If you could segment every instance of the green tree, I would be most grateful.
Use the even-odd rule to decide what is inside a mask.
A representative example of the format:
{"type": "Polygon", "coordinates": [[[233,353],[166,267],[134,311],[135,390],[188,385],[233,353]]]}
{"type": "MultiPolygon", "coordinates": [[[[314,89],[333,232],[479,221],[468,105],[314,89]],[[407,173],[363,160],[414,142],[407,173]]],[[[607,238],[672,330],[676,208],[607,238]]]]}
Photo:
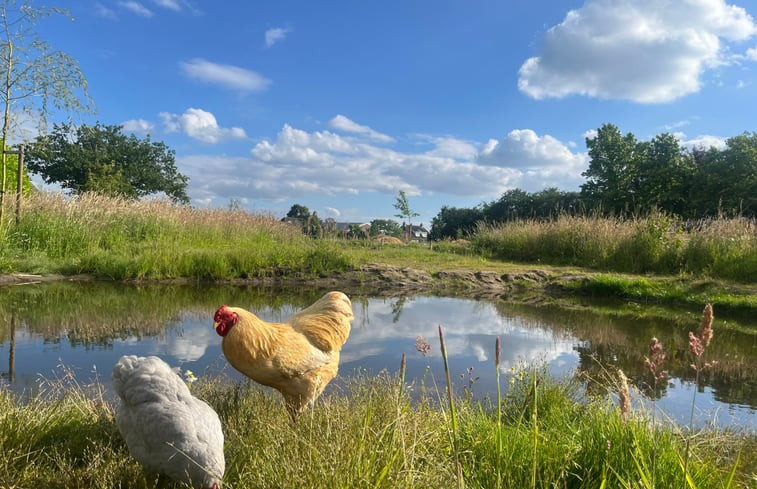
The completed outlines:
{"type": "Polygon", "coordinates": [[[566,213],[573,214],[582,212],[585,210],[578,192],[571,192],[561,191],[554,187],[551,187],[532,194],[531,195],[531,209],[530,213],[536,218],[541,219],[553,218],[562,213],[566,213]]]}
{"type": "Polygon", "coordinates": [[[654,137],[651,141],[639,143],[637,149],[639,155],[638,166],[633,187],[637,201],[644,210],[650,210],[654,207],[680,216],[684,214],[686,209],[689,190],[694,174],[693,158],[681,147],[677,138],[670,133],[664,133],[654,137]]]}
{"type": "Polygon", "coordinates": [[[506,191],[498,200],[483,205],[483,213],[486,220],[492,222],[501,222],[530,217],[533,206],[533,197],[527,192],[517,188],[506,191]]]}
{"type": "Polygon", "coordinates": [[[443,206],[439,213],[432,219],[429,237],[432,240],[440,240],[446,238],[451,238],[455,239],[467,237],[475,232],[478,223],[484,219],[484,215],[481,209],[477,208],[458,208],[443,206]]]}
{"type": "Polygon", "coordinates": [[[711,216],[723,211],[740,214],[752,217],[757,216],[757,132],[744,132],[743,134],[727,139],[725,148],[721,150],[714,148],[707,150],[696,149],[692,152],[696,167],[696,176],[690,194],[691,205],[696,216],[711,216]]]}
{"type": "Polygon", "coordinates": [[[305,206],[298,204],[293,204],[285,217],[301,219],[307,219],[310,215],[309,209],[305,206]]]}
{"type": "Polygon", "coordinates": [[[395,220],[376,219],[371,221],[370,234],[371,237],[381,235],[400,237],[402,234],[402,230],[399,224],[395,220]]]}
{"type": "Polygon", "coordinates": [[[605,212],[620,214],[634,211],[637,203],[634,187],[638,165],[637,141],[634,135],[630,133],[623,136],[618,128],[611,124],[604,124],[598,131],[596,137],[586,138],[586,143],[590,159],[589,168],[581,175],[587,178],[587,182],[581,186],[581,194],[595,209],[600,208],[605,212]]]}
{"type": "MultiPolygon", "coordinates": [[[[38,37],[35,28],[41,20],[52,15],[62,15],[70,17],[66,9],[33,5],[31,0],[0,0],[0,61],[1,75],[0,99],[3,105],[3,118],[0,148],[5,148],[9,137],[18,122],[20,114],[26,114],[39,122],[41,128],[45,127],[48,116],[56,109],[70,113],[83,113],[91,111],[93,105],[87,91],[87,83],[75,59],[63,52],[52,49],[48,43],[38,37]]],[[[2,221],[4,197],[7,186],[7,158],[4,151],[1,158],[0,183],[0,224],[2,221]]]]}
{"type": "Polygon", "coordinates": [[[128,136],[122,133],[122,125],[99,125],[92,126],[83,125],[76,128],[68,124],[56,125],[50,135],[38,136],[29,149],[28,166],[29,170],[42,176],[46,183],[57,183],[75,193],[92,192],[135,199],[148,195],[162,192],[177,202],[188,203],[189,199],[186,192],[188,178],[176,170],[174,152],[162,142],[152,142],[150,138],[140,139],[132,134],[128,136]]]}
{"type": "Polygon", "coordinates": [[[421,215],[411,209],[406,194],[404,190],[400,190],[394,206],[399,212],[395,216],[404,220],[408,220],[405,226],[405,234],[407,238],[412,230],[412,225],[411,221],[413,217],[421,215]]]}

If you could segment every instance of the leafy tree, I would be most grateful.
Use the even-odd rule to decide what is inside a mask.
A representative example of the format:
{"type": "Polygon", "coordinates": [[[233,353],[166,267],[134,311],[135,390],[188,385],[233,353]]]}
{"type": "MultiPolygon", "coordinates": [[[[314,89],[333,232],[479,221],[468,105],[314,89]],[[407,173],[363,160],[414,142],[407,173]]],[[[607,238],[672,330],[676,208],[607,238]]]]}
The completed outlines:
{"type": "Polygon", "coordinates": [[[711,148],[706,151],[700,149],[692,151],[693,158],[696,165],[696,177],[690,193],[692,212],[698,216],[715,215],[721,211],[738,213],[748,216],[757,216],[757,133],[744,132],[743,134],[730,138],[726,142],[726,148],[722,150],[711,148]]]}
{"type": "Polygon", "coordinates": [[[603,211],[618,214],[634,211],[637,201],[633,191],[638,163],[637,141],[634,135],[630,133],[623,136],[618,128],[611,124],[605,124],[598,129],[597,137],[585,138],[590,158],[589,168],[581,175],[587,178],[587,182],[581,186],[581,195],[596,208],[600,207],[603,211]]]}
{"type": "Polygon", "coordinates": [[[484,214],[482,210],[478,208],[458,208],[443,206],[439,213],[432,220],[429,238],[433,240],[440,240],[446,238],[451,238],[455,239],[467,237],[475,232],[477,224],[484,219],[484,214]]]}
{"type": "Polygon", "coordinates": [[[533,198],[529,193],[517,188],[506,192],[501,196],[499,200],[483,205],[483,214],[487,221],[494,222],[502,222],[522,218],[528,218],[531,214],[533,203],[533,198]]]}
{"type": "MultiPolygon", "coordinates": [[[[87,91],[87,83],[75,59],[61,51],[53,50],[49,44],[39,38],[35,30],[36,25],[44,18],[54,15],[70,16],[65,9],[33,5],[31,0],[0,0],[0,78],[0,100],[3,106],[3,120],[0,138],[0,148],[5,148],[10,134],[17,124],[19,115],[24,113],[40,122],[40,127],[45,128],[47,117],[53,109],[76,113],[90,112],[93,105],[87,91]]],[[[4,152],[1,157],[0,184],[0,222],[2,222],[4,196],[7,185],[7,158],[4,152]]]]}
{"type": "Polygon", "coordinates": [[[135,198],[162,192],[175,201],[186,203],[190,202],[186,190],[188,178],[176,170],[174,152],[162,142],[152,142],[150,138],[140,139],[133,135],[127,136],[122,133],[122,126],[114,125],[97,125],[91,127],[85,125],[75,128],[69,124],[55,125],[51,135],[38,136],[35,143],[29,147],[28,169],[41,175],[47,183],[57,183],[75,193],[91,191],[108,195],[135,198]]]}
{"type": "Polygon", "coordinates": [[[386,235],[389,236],[400,237],[402,233],[402,230],[400,226],[397,222],[393,220],[380,219],[376,219],[371,221],[370,236],[386,235]]]}
{"type": "Polygon", "coordinates": [[[310,215],[309,209],[305,206],[299,204],[295,204],[291,206],[291,207],[286,216],[287,217],[292,218],[303,219],[307,219],[310,215]]]}
{"type": "Polygon", "coordinates": [[[411,219],[420,215],[420,214],[412,210],[410,207],[405,191],[400,190],[394,206],[399,212],[395,216],[404,220],[408,220],[405,229],[406,234],[410,233],[412,228],[411,219]]]}
{"type": "Polygon", "coordinates": [[[693,159],[680,145],[676,137],[668,133],[664,133],[654,137],[651,141],[639,143],[637,151],[640,156],[633,187],[637,200],[645,211],[654,207],[678,215],[684,215],[688,193],[694,173],[693,159]]]}
{"type": "Polygon", "coordinates": [[[541,219],[549,218],[553,218],[562,213],[575,214],[586,210],[578,192],[569,192],[561,191],[554,187],[551,187],[532,194],[531,195],[531,208],[530,212],[533,217],[541,219]]]}

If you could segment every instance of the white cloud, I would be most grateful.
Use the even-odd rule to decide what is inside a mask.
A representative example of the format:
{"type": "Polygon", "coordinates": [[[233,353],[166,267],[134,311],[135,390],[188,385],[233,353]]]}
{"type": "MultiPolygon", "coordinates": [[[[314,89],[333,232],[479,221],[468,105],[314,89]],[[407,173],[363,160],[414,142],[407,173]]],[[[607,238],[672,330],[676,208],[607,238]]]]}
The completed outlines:
{"type": "Polygon", "coordinates": [[[684,133],[680,133],[675,135],[682,146],[690,148],[701,148],[708,149],[712,147],[722,150],[726,148],[726,139],[721,137],[709,135],[700,135],[694,138],[688,139],[684,133]]]}
{"type": "Polygon", "coordinates": [[[753,61],[757,61],[757,48],[751,48],[746,51],[746,56],[749,60],[753,61]]]}
{"type": "Polygon", "coordinates": [[[212,113],[196,108],[189,108],[182,115],[167,113],[164,112],[159,114],[167,132],[182,132],[195,139],[207,143],[214,144],[227,139],[244,139],[247,137],[244,130],[238,127],[227,128],[223,128],[219,126],[215,117],[212,113]]]}
{"type": "Polygon", "coordinates": [[[125,121],[121,124],[124,130],[128,132],[132,132],[138,134],[147,134],[153,132],[154,128],[154,124],[146,120],[142,119],[134,119],[125,121]]]}
{"type": "Polygon", "coordinates": [[[680,128],[689,125],[691,122],[691,120],[681,120],[673,123],[667,124],[662,127],[667,131],[680,128]]]}
{"type": "Polygon", "coordinates": [[[598,130],[596,129],[592,129],[588,130],[583,133],[583,138],[588,139],[594,138],[598,136],[598,130]]]}
{"type": "Polygon", "coordinates": [[[123,1],[118,3],[119,6],[135,14],[140,16],[149,18],[154,15],[152,11],[145,7],[141,3],[134,1],[123,1]]]}
{"type": "Polygon", "coordinates": [[[563,22],[548,29],[538,56],[527,59],[520,68],[518,85],[521,91],[536,99],[577,94],[608,99],[626,99],[641,103],[655,103],[668,102],[699,91],[704,71],[725,62],[724,41],[739,41],[748,39],[757,33],[757,26],[744,8],[726,4],[724,0],[688,0],[682,4],[679,0],[588,0],[581,8],[568,12],[563,22]]]}
{"type": "Polygon", "coordinates": [[[118,19],[116,14],[115,11],[105,6],[100,3],[95,3],[94,8],[95,6],[95,14],[100,17],[112,20],[118,19]]]}
{"type": "Polygon", "coordinates": [[[378,132],[367,126],[361,125],[356,123],[343,115],[339,114],[329,121],[328,126],[339,131],[353,133],[368,137],[370,139],[380,142],[389,143],[394,142],[394,138],[378,132]]]}
{"type": "Polygon", "coordinates": [[[337,218],[341,216],[341,211],[338,209],[331,207],[326,207],[325,209],[326,211],[329,215],[331,217],[337,218]]]}
{"type": "Polygon", "coordinates": [[[180,11],[181,7],[180,3],[176,0],[151,0],[160,7],[176,11],[180,11]]]}
{"type": "Polygon", "coordinates": [[[214,63],[200,58],[195,58],[187,62],[180,62],[180,66],[184,74],[188,77],[202,82],[216,84],[235,90],[243,92],[259,92],[265,90],[271,83],[271,81],[254,71],[231,65],[221,64],[214,63]]]}
{"type": "Polygon", "coordinates": [[[458,139],[451,136],[444,136],[440,137],[421,134],[417,134],[413,137],[424,143],[430,143],[433,147],[424,154],[428,155],[467,160],[473,160],[477,155],[479,150],[474,143],[458,139]]]}
{"type": "Polygon", "coordinates": [[[568,146],[550,135],[539,136],[532,130],[526,129],[512,131],[501,141],[490,140],[482,149],[478,158],[478,162],[485,165],[512,168],[523,172],[518,187],[525,190],[534,190],[552,186],[560,188],[571,187],[576,188],[582,181],[581,173],[587,168],[588,160],[586,153],[573,153],[568,146]]]}
{"type": "MultiPolygon", "coordinates": [[[[550,136],[538,136],[531,130],[512,131],[502,142],[492,141],[486,145],[458,140],[450,137],[427,138],[434,146],[416,151],[399,151],[362,140],[325,131],[308,132],[285,124],[275,138],[262,140],[253,147],[250,158],[203,155],[185,156],[178,159],[179,167],[190,177],[189,192],[196,203],[222,202],[226,199],[253,196],[257,200],[280,202],[312,195],[322,196],[375,194],[395,196],[398,190],[405,190],[409,196],[439,194],[461,197],[492,198],[511,188],[519,187],[525,190],[541,190],[546,184],[564,189],[577,189],[581,181],[580,174],[585,168],[587,155],[571,153],[567,146],[550,136]]],[[[165,119],[169,124],[179,124],[175,116],[165,119]]]]}
{"type": "Polygon", "coordinates": [[[265,33],[265,45],[268,49],[277,42],[284,40],[286,36],[292,30],[288,28],[270,28],[265,33]]]}

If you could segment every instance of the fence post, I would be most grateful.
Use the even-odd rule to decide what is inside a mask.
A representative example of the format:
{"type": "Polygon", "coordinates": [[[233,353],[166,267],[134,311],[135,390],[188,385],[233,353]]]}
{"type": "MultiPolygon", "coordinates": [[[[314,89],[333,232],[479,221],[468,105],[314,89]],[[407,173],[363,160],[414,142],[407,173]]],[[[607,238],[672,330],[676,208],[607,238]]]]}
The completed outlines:
{"type": "Polygon", "coordinates": [[[24,144],[21,144],[19,149],[18,156],[17,188],[15,221],[17,226],[19,223],[21,214],[22,194],[23,177],[24,159],[24,152],[25,148],[24,144]]]}

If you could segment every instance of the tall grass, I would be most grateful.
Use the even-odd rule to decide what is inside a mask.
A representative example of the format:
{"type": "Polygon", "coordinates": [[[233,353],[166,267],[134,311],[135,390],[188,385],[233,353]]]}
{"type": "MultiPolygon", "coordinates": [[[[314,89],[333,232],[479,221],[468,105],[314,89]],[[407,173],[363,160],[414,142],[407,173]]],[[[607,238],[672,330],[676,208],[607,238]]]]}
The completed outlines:
{"type": "Polygon", "coordinates": [[[569,265],[629,273],[682,273],[715,277],[748,282],[757,277],[757,221],[743,217],[710,219],[691,223],[681,223],[661,213],[655,213],[645,217],[624,218],[560,215],[552,221],[521,220],[494,225],[481,225],[471,241],[477,252],[500,259],[560,265],[569,265]]]}
{"type": "MultiPolygon", "coordinates": [[[[678,459],[685,446],[677,428],[661,426],[653,434],[646,419],[636,415],[625,422],[611,403],[599,398],[584,399],[576,382],[570,379],[554,380],[543,366],[532,366],[500,401],[501,418],[489,403],[456,399],[458,453],[450,436],[446,400],[426,398],[414,402],[398,380],[389,374],[354,377],[342,391],[333,390],[293,426],[279,397],[248,383],[242,384],[200,375],[191,388],[194,394],[208,401],[220,415],[225,437],[226,472],[223,486],[229,488],[397,488],[459,488],[461,473],[468,488],[517,487],[599,488],[624,486],[623,481],[638,481],[637,463],[649,467],[654,452],[658,487],[685,487],[678,459]]],[[[112,404],[98,387],[73,385],[61,379],[26,404],[5,389],[0,391],[0,487],[93,488],[179,487],[150,478],[130,456],[114,422],[112,404]]],[[[698,434],[687,472],[699,489],[721,488],[728,479],[738,450],[754,455],[757,445],[753,435],[707,431],[698,434]]],[[[744,462],[735,474],[735,487],[748,487],[756,476],[744,462]]]]}
{"type": "Polygon", "coordinates": [[[15,226],[7,222],[0,226],[0,272],[13,270],[70,273],[88,273],[116,279],[165,278],[190,277],[199,279],[242,278],[275,275],[316,275],[344,270],[350,266],[350,261],[333,243],[308,239],[296,228],[281,222],[269,214],[217,209],[195,209],[159,200],[133,201],[90,194],[69,198],[56,194],[34,194],[26,203],[21,221],[15,226]]]}

